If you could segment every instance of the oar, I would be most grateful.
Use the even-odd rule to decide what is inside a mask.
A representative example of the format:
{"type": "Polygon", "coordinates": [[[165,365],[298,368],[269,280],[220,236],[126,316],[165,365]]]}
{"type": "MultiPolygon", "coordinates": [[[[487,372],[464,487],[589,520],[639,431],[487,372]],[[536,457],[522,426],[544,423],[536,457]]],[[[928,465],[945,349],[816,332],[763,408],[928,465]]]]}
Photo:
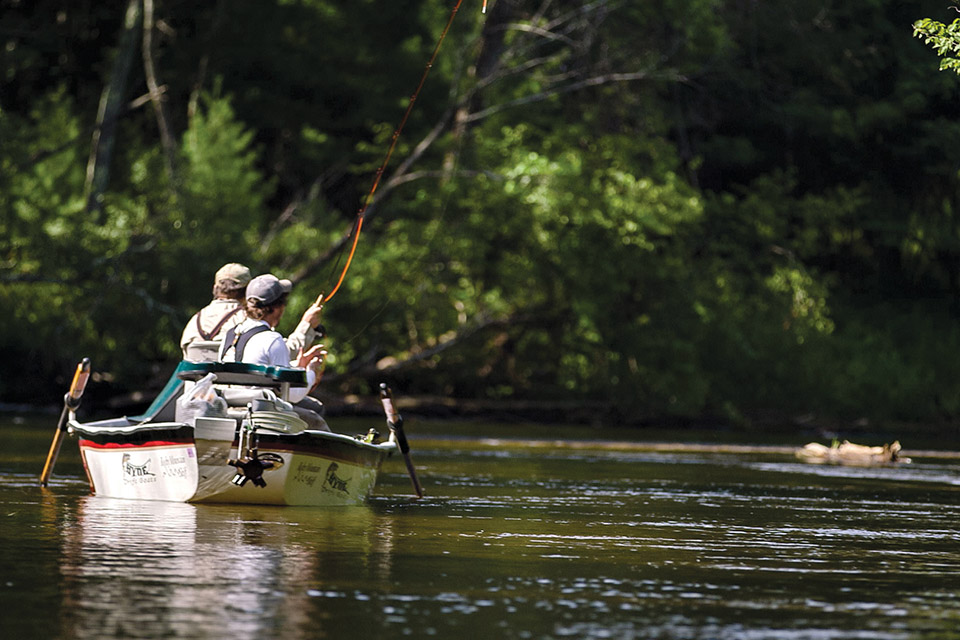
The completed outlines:
{"type": "Polygon", "coordinates": [[[410,448],[403,430],[403,419],[395,409],[393,405],[390,389],[384,382],[380,384],[380,397],[386,416],[388,426],[397,443],[402,454],[415,492],[418,498],[422,498],[424,494],[416,474],[410,455],[410,448]]]}
{"type": "Polygon", "coordinates": [[[63,437],[66,432],[66,424],[69,416],[79,407],[81,398],[90,374],[90,358],[84,358],[78,365],[69,390],[64,399],[64,407],[40,477],[41,486],[46,487],[59,453],[63,437]]]}

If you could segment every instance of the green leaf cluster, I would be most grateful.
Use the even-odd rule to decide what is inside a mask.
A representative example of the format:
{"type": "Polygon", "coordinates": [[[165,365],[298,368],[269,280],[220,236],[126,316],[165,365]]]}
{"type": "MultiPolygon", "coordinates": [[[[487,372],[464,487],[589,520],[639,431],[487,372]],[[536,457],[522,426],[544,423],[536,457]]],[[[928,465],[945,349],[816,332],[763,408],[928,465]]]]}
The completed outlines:
{"type": "Polygon", "coordinates": [[[952,70],[960,74],[960,32],[960,19],[956,19],[948,24],[927,18],[914,22],[914,34],[934,49],[941,58],[940,70],[952,70]]]}

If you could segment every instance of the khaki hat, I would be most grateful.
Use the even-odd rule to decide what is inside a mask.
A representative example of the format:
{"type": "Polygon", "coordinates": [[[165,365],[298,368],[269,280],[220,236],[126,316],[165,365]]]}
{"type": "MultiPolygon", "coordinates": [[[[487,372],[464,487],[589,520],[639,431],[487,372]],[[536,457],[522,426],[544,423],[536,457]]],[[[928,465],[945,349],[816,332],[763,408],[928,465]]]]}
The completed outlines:
{"type": "Polygon", "coordinates": [[[281,296],[290,292],[292,288],[292,284],[290,280],[282,280],[271,274],[264,274],[252,279],[246,287],[246,296],[247,300],[253,300],[259,305],[268,305],[278,300],[281,296]]]}
{"type": "Polygon", "coordinates": [[[222,284],[229,289],[237,289],[246,286],[251,280],[251,273],[248,267],[238,263],[227,263],[217,271],[215,277],[215,284],[222,284]]]}

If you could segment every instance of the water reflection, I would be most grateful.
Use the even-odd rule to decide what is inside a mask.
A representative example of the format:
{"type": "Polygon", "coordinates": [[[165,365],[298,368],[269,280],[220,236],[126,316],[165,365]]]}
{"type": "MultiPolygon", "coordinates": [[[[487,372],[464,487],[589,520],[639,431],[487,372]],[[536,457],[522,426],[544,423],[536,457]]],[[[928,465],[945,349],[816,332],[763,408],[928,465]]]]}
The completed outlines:
{"type": "Polygon", "coordinates": [[[403,463],[385,467],[381,485],[367,507],[334,510],[149,503],[85,497],[82,481],[59,478],[52,494],[38,492],[34,479],[0,474],[0,497],[7,518],[0,529],[0,568],[9,587],[1,596],[16,609],[50,612],[48,617],[18,618],[3,630],[13,637],[256,637],[313,638],[368,636],[383,639],[414,637],[578,638],[861,639],[951,638],[960,626],[960,509],[960,464],[923,461],[895,469],[855,469],[797,464],[791,457],[504,448],[495,452],[463,442],[416,449],[428,497],[411,501],[403,463]],[[7,559],[26,556],[31,564],[2,565],[7,559]]]}
{"type": "Polygon", "coordinates": [[[134,501],[87,497],[81,500],[74,520],[63,527],[62,587],[64,592],[64,628],[68,637],[220,637],[227,634],[251,637],[266,637],[285,632],[301,638],[310,625],[308,600],[312,597],[308,585],[323,582],[324,557],[316,548],[335,539],[339,551],[370,559],[373,573],[389,576],[390,520],[381,520],[374,528],[371,510],[365,507],[326,510],[195,506],[190,504],[134,501]]]}

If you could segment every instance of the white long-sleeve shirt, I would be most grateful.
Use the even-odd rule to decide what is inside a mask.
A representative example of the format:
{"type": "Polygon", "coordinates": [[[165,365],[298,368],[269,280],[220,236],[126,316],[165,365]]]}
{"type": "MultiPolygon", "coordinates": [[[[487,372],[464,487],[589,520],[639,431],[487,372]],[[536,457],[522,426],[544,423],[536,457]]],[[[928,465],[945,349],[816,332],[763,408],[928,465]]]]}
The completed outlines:
{"type": "MultiPolygon", "coordinates": [[[[238,336],[257,326],[267,326],[269,330],[258,333],[252,336],[244,347],[241,362],[271,366],[295,367],[296,363],[291,361],[288,346],[281,334],[273,329],[264,321],[247,318],[235,329],[238,336]]],[[[307,387],[290,387],[289,402],[296,403],[303,399],[312,387],[316,379],[315,372],[308,368],[306,371],[307,387]]],[[[221,355],[220,360],[226,362],[235,361],[235,348],[231,345],[221,355]]]]}
{"type": "MultiPolygon", "coordinates": [[[[184,359],[187,359],[187,349],[191,343],[207,339],[200,333],[200,329],[197,325],[198,317],[203,331],[207,333],[211,332],[226,314],[231,314],[220,329],[217,333],[209,338],[216,342],[221,342],[229,329],[238,325],[246,318],[241,302],[231,299],[214,299],[211,303],[196,313],[189,321],[183,331],[180,342],[184,359]],[[240,310],[232,313],[236,309],[240,310]]],[[[294,360],[301,349],[306,352],[316,339],[316,332],[307,321],[301,319],[293,332],[285,339],[289,353],[289,360],[294,360]]]]}

